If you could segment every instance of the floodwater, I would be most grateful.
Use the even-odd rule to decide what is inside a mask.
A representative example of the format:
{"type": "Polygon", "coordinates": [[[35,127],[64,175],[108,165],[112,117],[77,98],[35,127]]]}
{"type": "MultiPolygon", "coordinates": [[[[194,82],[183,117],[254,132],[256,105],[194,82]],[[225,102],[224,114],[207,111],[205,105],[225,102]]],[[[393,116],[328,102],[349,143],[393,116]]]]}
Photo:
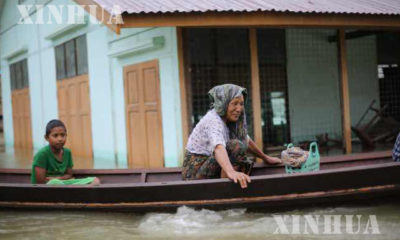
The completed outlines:
{"type": "Polygon", "coordinates": [[[236,209],[220,211],[213,211],[204,209],[198,210],[186,207],[181,207],[174,213],[150,213],[142,215],[131,213],[92,212],[50,211],[14,211],[4,210],[0,211],[0,239],[4,240],[13,239],[36,239],[44,240],[63,239],[67,240],[94,239],[113,239],[117,240],[132,239],[269,239],[361,239],[400,239],[400,204],[391,203],[374,206],[352,207],[318,208],[269,213],[249,213],[244,209],[236,209]],[[337,229],[333,232],[334,226],[326,222],[324,216],[339,215],[340,221],[337,229]],[[306,222],[306,214],[317,220],[314,230],[306,222]],[[279,225],[276,218],[284,219],[284,227],[279,225]],[[345,215],[353,215],[349,224],[345,220],[345,215]],[[325,232],[327,227],[333,231],[325,232]],[[295,221],[296,217],[300,219],[299,223],[295,221]],[[350,224],[352,229],[345,228],[350,224]]]}
{"type": "MultiPolygon", "coordinates": [[[[246,209],[234,209],[222,211],[213,211],[204,209],[198,210],[186,207],[181,207],[174,213],[151,213],[145,214],[78,211],[16,211],[0,209],[0,239],[49,240],[111,239],[115,240],[136,239],[227,239],[231,240],[240,239],[274,239],[278,240],[305,239],[316,239],[333,240],[340,239],[375,240],[400,239],[400,202],[365,206],[314,208],[268,213],[247,212],[246,209]],[[339,217],[339,222],[329,221],[333,216],[339,217]],[[309,219],[316,220],[310,223],[309,219]]],[[[32,151],[0,151],[0,168],[30,168],[33,155],[32,151]]],[[[76,161],[75,168],[93,168],[89,165],[80,165],[80,163],[93,161],[76,161]]]]}
{"type": "MultiPolygon", "coordinates": [[[[30,149],[16,149],[10,148],[2,151],[0,145],[0,168],[15,168],[30,169],[33,161],[34,151],[30,149]]],[[[93,159],[81,157],[74,157],[74,169],[93,169],[93,159]]],[[[117,168],[117,166],[114,167],[117,168]]]]}

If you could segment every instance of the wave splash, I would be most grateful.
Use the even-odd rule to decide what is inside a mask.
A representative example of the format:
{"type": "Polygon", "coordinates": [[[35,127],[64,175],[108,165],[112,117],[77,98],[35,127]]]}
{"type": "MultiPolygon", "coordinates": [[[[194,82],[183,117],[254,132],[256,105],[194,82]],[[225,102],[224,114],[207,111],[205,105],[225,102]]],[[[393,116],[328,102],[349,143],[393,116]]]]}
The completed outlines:
{"type": "Polygon", "coordinates": [[[246,209],[234,209],[222,211],[214,211],[205,209],[197,210],[184,206],[179,208],[175,214],[161,213],[152,213],[145,216],[138,227],[139,232],[144,235],[160,236],[167,237],[177,236],[217,237],[240,235],[243,237],[244,233],[249,236],[265,236],[266,233],[271,233],[276,229],[272,227],[273,220],[272,216],[265,217],[265,215],[257,214],[250,214],[246,213],[246,209]],[[271,226],[271,229],[267,226],[271,226]]]}

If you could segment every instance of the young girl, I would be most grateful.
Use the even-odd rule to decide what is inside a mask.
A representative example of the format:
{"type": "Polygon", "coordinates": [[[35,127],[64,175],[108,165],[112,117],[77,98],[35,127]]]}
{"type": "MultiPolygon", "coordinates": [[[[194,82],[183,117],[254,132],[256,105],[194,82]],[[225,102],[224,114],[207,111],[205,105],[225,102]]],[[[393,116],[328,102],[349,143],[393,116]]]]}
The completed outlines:
{"type": "Polygon", "coordinates": [[[70,149],[64,148],[67,136],[67,131],[63,122],[59,120],[51,120],[46,127],[45,139],[50,144],[42,148],[35,154],[32,167],[31,180],[32,184],[40,183],[55,184],[89,184],[96,185],[100,184],[100,180],[95,177],[90,177],[78,179],[74,179],[72,172],[73,163],[70,149]]]}

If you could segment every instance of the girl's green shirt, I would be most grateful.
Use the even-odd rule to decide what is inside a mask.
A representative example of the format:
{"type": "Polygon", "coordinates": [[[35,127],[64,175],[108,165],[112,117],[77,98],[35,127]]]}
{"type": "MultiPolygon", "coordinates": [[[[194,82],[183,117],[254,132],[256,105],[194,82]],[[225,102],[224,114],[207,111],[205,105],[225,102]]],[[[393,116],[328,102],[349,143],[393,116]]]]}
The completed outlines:
{"type": "Polygon", "coordinates": [[[35,155],[32,166],[31,177],[31,183],[36,185],[35,167],[39,167],[45,169],[46,169],[46,177],[55,176],[63,176],[68,168],[72,168],[73,164],[71,152],[69,148],[63,148],[62,162],[58,161],[52,151],[49,145],[47,145],[39,150],[35,155]]]}

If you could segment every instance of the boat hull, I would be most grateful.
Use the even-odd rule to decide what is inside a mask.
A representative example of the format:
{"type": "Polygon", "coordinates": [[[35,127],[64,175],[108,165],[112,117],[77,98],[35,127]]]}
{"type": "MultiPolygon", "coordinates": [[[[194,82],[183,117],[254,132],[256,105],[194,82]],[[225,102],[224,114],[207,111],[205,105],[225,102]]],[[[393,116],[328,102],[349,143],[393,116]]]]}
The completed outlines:
{"type": "Polygon", "coordinates": [[[0,207],[5,208],[75,209],[106,210],[133,211],[138,212],[173,210],[182,205],[198,208],[221,209],[242,207],[252,209],[272,210],[280,208],[285,208],[314,206],[344,202],[356,202],[367,199],[390,199],[400,194],[400,164],[391,162],[343,168],[322,170],[317,172],[290,174],[281,173],[267,175],[253,176],[248,188],[244,189],[226,179],[220,179],[185,181],[180,180],[163,182],[127,183],[114,183],[91,187],[87,186],[71,186],[0,183],[0,207]]]}

